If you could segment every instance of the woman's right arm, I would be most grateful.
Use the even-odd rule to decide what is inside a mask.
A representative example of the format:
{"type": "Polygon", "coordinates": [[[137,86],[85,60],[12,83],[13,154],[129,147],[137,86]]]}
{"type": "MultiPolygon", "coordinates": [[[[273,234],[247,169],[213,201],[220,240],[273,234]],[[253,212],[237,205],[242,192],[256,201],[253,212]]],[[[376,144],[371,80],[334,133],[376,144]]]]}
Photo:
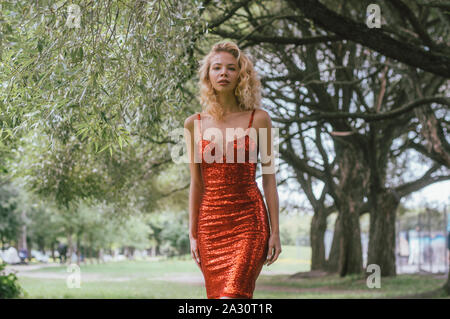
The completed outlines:
{"type": "Polygon", "coordinates": [[[191,180],[190,184],[189,205],[189,237],[196,239],[197,237],[197,229],[198,215],[201,198],[203,191],[203,183],[201,173],[200,163],[194,163],[194,153],[196,150],[195,146],[194,133],[194,121],[196,118],[196,114],[189,116],[185,121],[184,126],[190,134],[185,135],[185,139],[186,143],[189,161],[190,169],[191,180]]]}

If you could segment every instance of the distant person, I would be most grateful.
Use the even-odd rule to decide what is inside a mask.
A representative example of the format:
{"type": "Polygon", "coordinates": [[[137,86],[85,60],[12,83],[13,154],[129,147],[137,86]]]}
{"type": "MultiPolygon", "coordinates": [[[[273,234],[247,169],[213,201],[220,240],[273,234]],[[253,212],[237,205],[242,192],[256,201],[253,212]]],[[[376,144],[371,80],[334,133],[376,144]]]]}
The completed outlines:
{"type": "Polygon", "coordinates": [[[21,261],[19,262],[22,264],[28,264],[27,260],[28,256],[28,253],[26,249],[20,249],[18,254],[21,261]]]}
{"type": "Polygon", "coordinates": [[[410,265],[417,264],[419,263],[420,253],[419,239],[416,227],[416,231],[412,230],[410,231],[411,233],[409,236],[409,253],[408,264],[410,265]]]}
{"type": "Polygon", "coordinates": [[[61,242],[58,246],[58,250],[60,262],[61,264],[66,262],[67,258],[66,256],[67,252],[67,245],[62,243],[61,242]]]}

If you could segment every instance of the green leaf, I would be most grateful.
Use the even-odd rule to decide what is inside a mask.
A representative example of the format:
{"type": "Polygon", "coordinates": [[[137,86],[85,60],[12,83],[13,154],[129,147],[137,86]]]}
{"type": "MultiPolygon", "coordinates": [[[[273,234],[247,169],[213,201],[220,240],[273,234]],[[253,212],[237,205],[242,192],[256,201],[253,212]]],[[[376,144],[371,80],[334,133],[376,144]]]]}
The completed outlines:
{"type": "MultiPolygon", "coordinates": [[[[122,137],[119,135],[118,139],[120,148],[122,151],[122,137]]],[[[1,132],[0,134],[1,136],[1,132]]]]}
{"type": "Polygon", "coordinates": [[[109,144],[106,145],[106,146],[101,149],[98,153],[101,153],[105,150],[111,145],[109,144]]]}

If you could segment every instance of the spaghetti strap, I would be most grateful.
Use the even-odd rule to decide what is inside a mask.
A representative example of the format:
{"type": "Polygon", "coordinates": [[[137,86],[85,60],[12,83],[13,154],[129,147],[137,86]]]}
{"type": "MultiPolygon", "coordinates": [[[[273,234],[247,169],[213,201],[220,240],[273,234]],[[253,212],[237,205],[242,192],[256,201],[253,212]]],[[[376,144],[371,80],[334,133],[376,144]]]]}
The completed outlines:
{"type": "Polygon", "coordinates": [[[201,117],[200,113],[196,114],[198,115],[199,124],[199,128],[200,140],[202,140],[202,134],[201,121],[201,117]]]}
{"type": "Polygon", "coordinates": [[[255,108],[252,112],[251,117],[250,119],[248,128],[250,128],[252,125],[254,114],[255,112],[255,108]]]}

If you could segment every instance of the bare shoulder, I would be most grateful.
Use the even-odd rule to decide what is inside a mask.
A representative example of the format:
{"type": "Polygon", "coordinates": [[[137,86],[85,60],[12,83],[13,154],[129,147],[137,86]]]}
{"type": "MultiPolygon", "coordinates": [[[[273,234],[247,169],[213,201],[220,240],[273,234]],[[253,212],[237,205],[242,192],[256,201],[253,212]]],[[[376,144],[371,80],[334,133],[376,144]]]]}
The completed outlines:
{"type": "Polygon", "coordinates": [[[255,110],[254,119],[254,126],[258,128],[266,127],[267,128],[271,126],[271,120],[270,116],[267,111],[266,111],[262,109],[257,109],[255,110]]]}
{"type": "Polygon", "coordinates": [[[184,122],[184,127],[190,130],[193,130],[194,126],[194,122],[197,118],[198,120],[198,113],[195,113],[186,118],[184,122]]]}

